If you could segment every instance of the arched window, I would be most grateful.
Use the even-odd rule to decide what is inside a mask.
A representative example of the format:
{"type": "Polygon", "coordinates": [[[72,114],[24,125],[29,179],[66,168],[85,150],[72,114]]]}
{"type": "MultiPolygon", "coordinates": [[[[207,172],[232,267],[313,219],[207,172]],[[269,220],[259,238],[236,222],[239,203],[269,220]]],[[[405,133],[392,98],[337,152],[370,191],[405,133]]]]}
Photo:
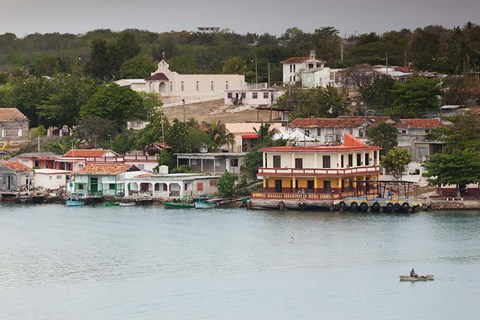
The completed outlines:
{"type": "Polygon", "coordinates": [[[184,81],[181,81],[181,90],[183,93],[184,89],[184,81]]]}
{"type": "Polygon", "coordinates": [[[211,91],[214,91],[214,81],[211,81],[210,87],[211,85],[211,91]]]}
{"type": "Polygon", "coordinates": [[[199,81],[196,81],[196,91],[199,91],[199,81]]]}

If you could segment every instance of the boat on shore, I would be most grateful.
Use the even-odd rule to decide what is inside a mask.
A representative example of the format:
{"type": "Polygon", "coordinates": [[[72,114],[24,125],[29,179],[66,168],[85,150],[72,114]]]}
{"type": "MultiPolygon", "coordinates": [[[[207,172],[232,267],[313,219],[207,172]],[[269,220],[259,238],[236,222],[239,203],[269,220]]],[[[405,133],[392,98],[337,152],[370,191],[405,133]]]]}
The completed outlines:
{"type": "Polygon", "coordinates": [[[171,201],[162,203],[164,204],[165,209],[182,209],[195,208],[195,205],[191,196],[185,196],[183,197],[178,198],[180,199],[174,199],[171,201]]]}
{"type": "Polygon", "coordinates": [[[434,280],[434,275],[419,275],[416,277],[406,276],[404,275],[400,275],[400,281],[427,281],[434,280]]]}

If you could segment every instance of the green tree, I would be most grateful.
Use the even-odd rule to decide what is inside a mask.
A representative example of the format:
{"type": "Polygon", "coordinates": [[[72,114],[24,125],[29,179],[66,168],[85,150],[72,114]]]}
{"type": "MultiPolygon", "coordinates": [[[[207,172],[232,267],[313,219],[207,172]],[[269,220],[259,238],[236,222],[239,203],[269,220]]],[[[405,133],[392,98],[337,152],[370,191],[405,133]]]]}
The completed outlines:
{"type": "Polygon", "coordinates": [[[393,126],[385,122],[383,122],[377,125],[369,127],[367,131],[368,140],[370,145],[381,146],[380,154],[383,155],[387,154],[387,153],[398,145],[398,134],[397,129],[393,126]]]}
{"type": "Polygon", "coordinates": [[[96,79],[105,80],[109,80],[112,78],[111,69],[111,60],[108,52],[107,43],[105,40],[98,39],[93,41],[91,48],[90,58],[86,66],[86,73],[96,79]]]}
{"type": "Polygon", "coordinates": [[[209,135],[212,142],[212,146],[213,150],[217,150],[221,148],[226,145],[228,146],[232,146],[235,144],[235,140],[234,135],[227,130],[225,124],[219,120],[215,119],[208,124],[206,124],[206,131],[209,135]]]}
{"type": "Polygon", "coordinates": [[[217,182],[217,187],[220,195],[226,197],[232,197],[235,195],[236,187],[235,189],[235,184],[238,178],[239,177],[235,174],[225,171],[219,178],[217,182]]]}
{"type": "Polygon", "coordinates": [[[116,41],[108,47],[108,52],[111,69],[111,73],[114,78],[118,78],[120,74],[120,69],[123,63],[128,60],[136,56],[140,51],[140,47],[133,33],[128,31],[124,31],[116,41]]]}
{"type": "Polygon", "coordinates": [[[464,115],[458,115],[450,119],[453,125],[447,125],[436,128],[429,134],[429,138],[444,142],[443,151],[446,153],[451,153],[457,150],[475,149],[480,153],[480,115],[470,112],[464,115]]]}
{"type": "Polygon", "coordinates": [[[392,174],[395,180],[399,180],[404,172],[407,165],[413,160],[406,149],[398,147],[394,147],[394,148],[387,152],[385,155],[381,156],[381,165],[385,168],[386,172],[392,174]]]}
{"type": "Polygon", "coordinates": [[[238,56],[234,56],[225,61],[222,71],[225,74],[244,74],[246,70],[246,63],[242,58],[238,56]]]}
{"type": "Polygon", "coordinates": [[[95,92],[97,88],[97,84],[93,80],[85,78],[78,78],[74,76],[62,74],[64,75],[57,75],[53,82],[55,83],[56,91],[55,93],[49,95],[41,105],[39,105],[37,110],[41,123],[47,127],[54,126],[60,128],[65,125],[71,128],[77,123],[81,106],[85,104],[92,96],[95,92]]]}
{"type": "Polygon", "coordinates": [[[114,121],[107,119],[107,118],[95,115],[91,115],[85,114],[79,118],[78,123],[78,128],[75,129],[74,134],[76,137],[86,142],[87,146],[91,148],[95,148],[102,147],[106,145],[111,145],[112,141],[118,133],[114,121]]]}
{"type": "Polygon", "coordinates": [[[172,125],[165,134],[165,141],[168,145],[172,147],[171,151],[174,155],[174,153],[186,153],[191,152],[192,148],[191,146],[190,133],[188,124],[179,120],[175,118],[172,125]]]}
{"type": "Polygon", "coordinates": [[[127,87],[123,87],[113,84],[100,86],[94,95],[81,107],[80,116],[85,116],[90,115],[99,117],[108,120],[112,122],[115,130],[119,133],[123,131],[126,127],[127,121],[136,120],[141,120],[146,118],[147,112],[144,107],[142,98],[134,91],[127,87]]]}
{"type": "Polygon", "coordinates": [[[422,164],[425,170],[423,176],[427,177],[430,184],[435,185],[456,185],[458,191],[460,186],[472,183],[476,183],[480,182],[480,156],[477,150],[469,149],[465,149],[463,150],[456,150],[452,153],[439,153],[431,155],[428,161],[422,164]]]}
{"type": "Polygon", "coordinates": [[[378,114],[384,114],[384,110],[392,107],[395,97],[393,91],[396,82],[393,78],[386,75],[381,75],[383,76],[376,77],[371,84],[367,84],[361,87],[360,91],[364,100],[365,104],[369,110],[374,110],[378,114]]]}
{"type": "Polygon", "coordinates": [[[433,80],[418,76],[414,76],[405,82],[396,82],[393,92],[395,95],[394,107],[386,109],[386,115],[397,118],[418,118],[433,112],[437,113],[441,104],[440,99],[442,92],[437,80],[433,80]]]}
{"type": "Polygon", "coordinates": [[[244,161],[241,168],[243,174],[249,178],[249,179],[254,180],[257,178],[258,168],[261,168],[263,165],[263,153],[259,151],[259,147],[255,147],[250,150],[244,157],[244,161]]]}
{"type": "Polygon", "coordinates": [[[262,123],[258,130],[255,127],[254,129],[258,136],[260,143],[260,147],[267,146],[271,146],[273,143],[273,136],[279,131],[270,127],[273,125],[270,123],[262,123]]]}
{"type": "Polygon", "coordinates": [[[120,77],[128,79],[143,79],[148,77],[153,70],[155,70],[155,65],[154,61],[150,58],[145,56],[136,56],[123,62],[120,69],[120,77]]]}

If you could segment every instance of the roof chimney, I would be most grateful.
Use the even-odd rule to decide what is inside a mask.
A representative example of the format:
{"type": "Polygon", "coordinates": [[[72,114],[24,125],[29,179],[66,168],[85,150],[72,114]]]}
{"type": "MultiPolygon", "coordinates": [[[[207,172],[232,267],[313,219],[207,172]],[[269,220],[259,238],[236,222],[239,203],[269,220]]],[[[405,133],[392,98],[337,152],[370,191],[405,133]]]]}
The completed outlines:
{"type": "Polygon", "coordinates": [[[311,50],[310,53],[310,59],[315,59],[316,55],[315,50],[311,50]]]}

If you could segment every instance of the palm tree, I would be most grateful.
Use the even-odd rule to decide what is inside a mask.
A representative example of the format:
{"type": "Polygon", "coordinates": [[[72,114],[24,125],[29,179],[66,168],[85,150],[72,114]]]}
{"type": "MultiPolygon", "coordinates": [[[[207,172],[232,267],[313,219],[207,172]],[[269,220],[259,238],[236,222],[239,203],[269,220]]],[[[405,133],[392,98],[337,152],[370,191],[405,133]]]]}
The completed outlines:
{"type": "Polygon", "coordinates": [[[217,150],[223,146],[227,145],[232,147],[235,143],[235,139],[234,135],[227,130],[225,124],[219,120],[215,119],[211,123],[207,125],[206,132],[209,134],[212,141],[214,150],[217,150]]]}
{"type": "Polygon", "coordinates": [[[272,124],[270,123],[262,123],[259,128],[258,130],[254,128],[254,129],[258,136],[260,141],[260,147],[272,145],[273,136],[274,135],[279,131],[273,128],[271,130],[270,128],[272,124]]]}

